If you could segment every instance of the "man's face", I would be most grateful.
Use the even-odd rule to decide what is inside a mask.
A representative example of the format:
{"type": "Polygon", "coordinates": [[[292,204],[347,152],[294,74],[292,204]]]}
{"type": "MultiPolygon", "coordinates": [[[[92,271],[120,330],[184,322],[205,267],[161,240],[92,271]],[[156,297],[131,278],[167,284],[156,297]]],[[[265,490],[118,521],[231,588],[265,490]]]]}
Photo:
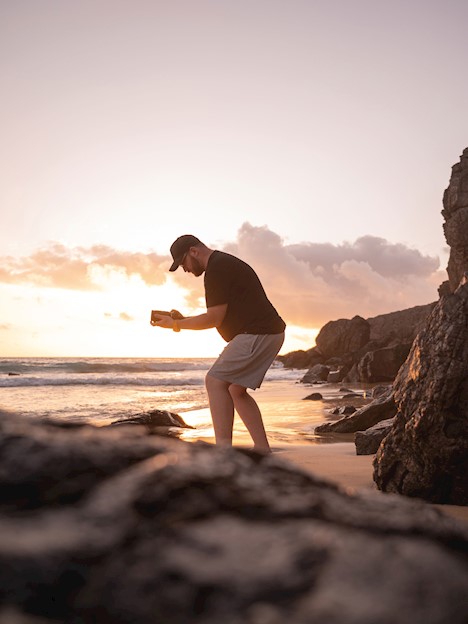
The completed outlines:
{"type": "Polygon", "coordinates": [[[204,269],[199,261],[196,257],[192,256],[190,250],[189,250],[185,256],[181,264],[185,272],[189,272],[193,274],[193,275],[197,277],[201,275],[204,271],[204,269]]]}

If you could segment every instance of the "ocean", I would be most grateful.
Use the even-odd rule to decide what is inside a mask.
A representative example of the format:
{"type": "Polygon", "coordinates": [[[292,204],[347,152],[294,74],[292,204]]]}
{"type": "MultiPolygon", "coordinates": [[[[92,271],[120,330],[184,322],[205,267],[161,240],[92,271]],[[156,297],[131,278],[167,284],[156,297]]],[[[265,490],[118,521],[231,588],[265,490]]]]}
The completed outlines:
{"type": "MultiPolygon", "coordinates": [[[[111,358],[2,358],[0,362],[0,409],[35,418],[50,418],[78,423],[88,423],[100,426],[156,409],[168,410],[180,414],[194,429],[183,430],[181,437],[190,440],[202,439],[213,440],[213,434],[204,383],[206,373],[214,360],[202,358],[175,359],[111,358]]],[[[268,372],[261,388],[253,393],[261,408],[270,441],[280,445],[302,442],[306,443],[324,441],[315,437],[313,431],[314,427],[328,418],[331,406],[340,404],[338,388],[332,385],[320,389],[324,394],[324,401],[301,401],[312,390],[299,383],[305,371],[286,369],[276,361],[268,372]]],[[[235,418],[234,443],[248,444],[250,439],[238,417],[235,418]]]]}

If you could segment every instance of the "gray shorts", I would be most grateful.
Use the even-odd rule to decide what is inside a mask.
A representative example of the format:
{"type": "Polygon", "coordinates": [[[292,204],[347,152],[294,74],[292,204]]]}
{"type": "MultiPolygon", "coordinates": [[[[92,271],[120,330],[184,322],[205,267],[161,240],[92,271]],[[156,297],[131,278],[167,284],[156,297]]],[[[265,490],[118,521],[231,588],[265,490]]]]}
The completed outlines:
{"type": "Polygon", "coordinates": [[[278,334],[257,335],[253,334],[240,334],[236,336],[229,342],[208,372],[209,375],[221,380],[255,390],[260,387],[266,373],[279,351],[284,341],[284,333],[278,334]]]}

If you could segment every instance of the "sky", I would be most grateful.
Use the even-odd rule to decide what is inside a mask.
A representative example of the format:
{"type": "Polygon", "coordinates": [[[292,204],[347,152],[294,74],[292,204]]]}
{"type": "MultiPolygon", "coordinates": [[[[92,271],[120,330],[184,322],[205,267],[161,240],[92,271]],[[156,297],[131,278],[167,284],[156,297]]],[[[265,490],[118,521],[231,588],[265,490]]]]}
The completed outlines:
{"type": "Polygon", "coordinates": [[[215,330],[172,332],[149,326],[150,309],[176,308],[186,315],[204,312],[203,279],[169,270],[169,246],[180,234],[193,233],[209,246],[238,255],[256,269],[271,300],[288,325],[283,352],[313,347],[317,332],[327,321],[359,315],[365,318],[435,301],[439,284],[445,279],[448,253],[442,227],[442,198],[453,166],[468,143],[468,84],[466,80],[468,3],[461,0],[199,0],[1,0],[0,5],[0,210],[0,356],[215,357],[225,345],[215,330]]]}

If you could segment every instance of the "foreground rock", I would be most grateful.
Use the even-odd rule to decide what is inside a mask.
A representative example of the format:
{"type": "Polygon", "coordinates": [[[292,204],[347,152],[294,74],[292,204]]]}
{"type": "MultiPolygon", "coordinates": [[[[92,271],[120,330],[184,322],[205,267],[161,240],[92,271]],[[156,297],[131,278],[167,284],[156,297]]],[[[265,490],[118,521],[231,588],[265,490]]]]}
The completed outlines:
{"type": "Polygon", "coordinates": [[[349,623],[436,624],[465,624],[468,616],[468,531],[450,518],[422,503],[373,493],[350,496],[331,485],[274,458],[149,435],[141,428],[62,429],[3,415],[0,422],[0,488],[3,495],[0,519],[0,598],[2,615],[10,612],[14,624],[32,624],[43,621],[72,624],[153,624],[157,622],[215,624],[349,623]]]}
{"type": "Polygon", "coordinates": [[[455,293],[442,298],[434,310],[425,328],[417,337],[407,361],[400,371],[394,385],[394,397],[398,410],[393,428],[382,443],[376,456],[374,464],[374,479],[380,489],[389,492],[397,492],[441,503],[468,505],[468,285],[465,281],[455,293]]]}
{"type": "Polygon", "coordinates": [[[376,398],[369,404],[342,418],[336,421],[324,423],[315,428],[315,433],[351,433],[365,430],[384,420],[392,418],[396,412],[396,406],[393,397],[392,389],[390,386],[385,392],[376,398]]]}

